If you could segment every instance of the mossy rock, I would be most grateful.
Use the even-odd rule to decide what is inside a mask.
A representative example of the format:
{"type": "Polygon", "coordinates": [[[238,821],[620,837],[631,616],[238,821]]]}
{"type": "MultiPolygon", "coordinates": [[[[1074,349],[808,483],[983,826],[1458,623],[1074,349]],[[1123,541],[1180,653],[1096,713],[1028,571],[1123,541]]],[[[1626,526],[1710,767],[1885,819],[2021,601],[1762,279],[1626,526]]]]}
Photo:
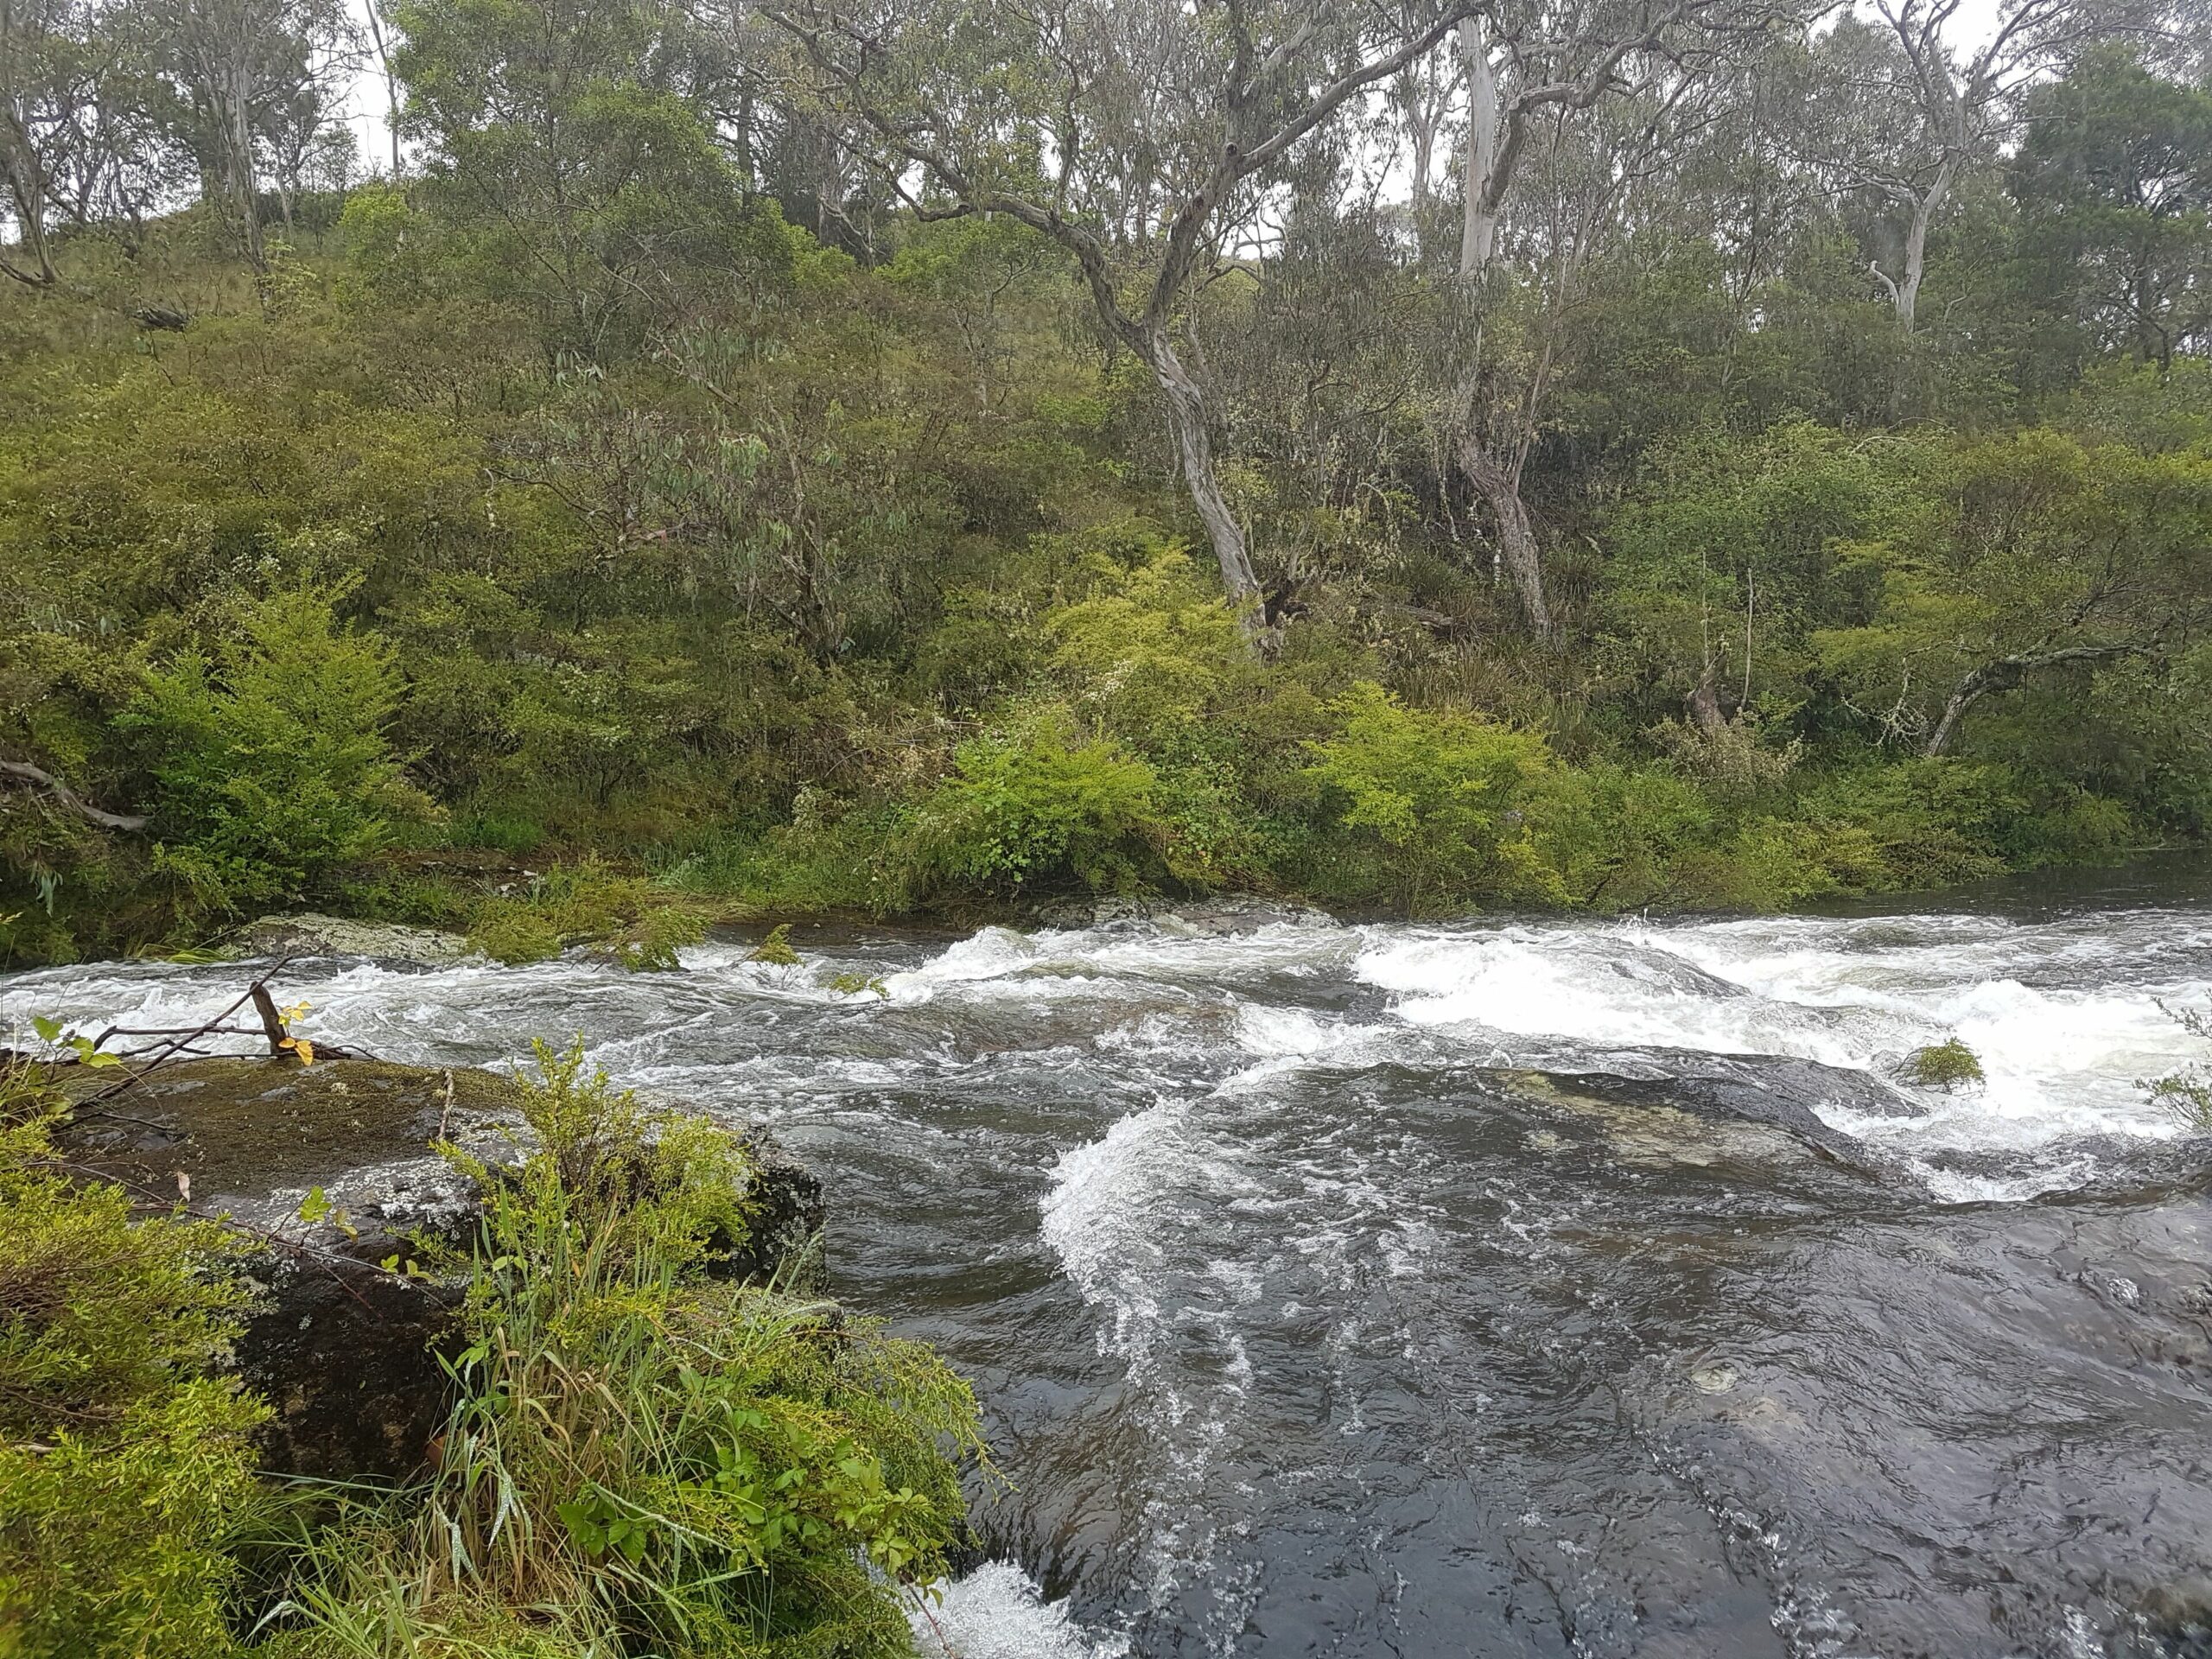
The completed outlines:
{"type": "Polygon", "coordinates": [[[162,1067],[108,1102],[92,1099],[116,1084],[116,1071],[64,1069],[56,1075],[65,1095],[85,1105],[68,1137],[88,1163],[115,1179],[158,1191],[173,1190],[177,1172],[188,1174],[195,1199],[235,1200],[266,1221],[264,1199],[289,1188],[333,1185],[348,1173],[425,1156],[442,1124],[460,1131],[513,1116],[513,1086],[506,1078],[474,1067],[425,1068],[370,1059],[325,1060],[306,1067],[287,1058],[226,1057],[184,1061],[162,1067]]]}
{"type": "Polygon", "coordinates": [[[264,916],[240,930],[229,943],[229,953],[243,957],[359,957],[434,967],[450,965],[475,957],[480,953],[461,934],[439,929],[334,916],[317,912],[264,916]]]}
{"type": "Polygon", "coordinates": [[[326,1060],[307,1067],[290,1058],[234,1057],[188,1060],[164,1067],[111,1098],[97,1098],[117,1080],[115,1071],[61,1070],[57,1081],[81,1110],[62,1137],[78,1163],[159,1204],[188,1191],[196,1209],[225,1211],[271,1239],[252,1269],[266,1293],[235,1347],[240,1373],[275,1408],[262,1433],[262,1460],[273,1470],[341,1478],[404,1475],[418,1465],[445,1412],[446,1379],[439,1362],[460,1297],[457,1286],[385,1272],[383,1262],[416,1254],[409,1235],[418,1228],[459,1236],[474,1220],[475,1192],[429,1149],[439,1132],[473,1140],[512,1113],[512,1084],[476,1068],[423,1068],[371,1060],[326,1060]],[[319,1188],[330,1208],[315,1225],[300,1220],[302,1199],[319,1188]]]}
{"type": "MultiPolygon", "coordinates": [[[[308,1067],[289,1058],[225,1057],[176,1062],[107,1099],[116,1071],[60,1068],[55,1083],[80,1110],[61,1137],[79,1168],[121,1182],[151,1205],[175,1201],[183,1173],[195,1209],[224,1211],[271,1238],[254,1269],[267,1294],[236,1346],[239,1371],[276,1408],[263,1433],[263,1462],[273,1470],[341,1478],[405,1476],[419,1465],[446,1415],[448,1382],[439,1357],[450,1350],[460,1287],[435,1277],[407,1277],[382,1265],[418,1256],[418,1232],[464,1249],[473,1236],[481,1195],[430,1148],[441,1131],[498,1161],[506,1144],[496,1131],[518,1116],[511,1080],[482,1069],[420,1067],[368,1059],[323,1060],[308,1067]],[[302,1220],[302,1199],[320,1190],[315,1224],[302,1220]]],[[[752,1236],[725,1268],[740,1278],[785,1274],[823,1225],[821,1187],[810,1172],[757,1140],[752,1236]]]]}

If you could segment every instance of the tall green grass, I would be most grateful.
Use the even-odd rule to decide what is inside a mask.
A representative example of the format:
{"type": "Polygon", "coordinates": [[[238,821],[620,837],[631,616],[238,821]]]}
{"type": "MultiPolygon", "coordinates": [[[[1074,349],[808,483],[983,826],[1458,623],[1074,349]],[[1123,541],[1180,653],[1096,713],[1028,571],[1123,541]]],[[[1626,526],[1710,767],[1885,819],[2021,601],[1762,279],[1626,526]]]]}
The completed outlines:
{"type": "Polygon", "coordinates": [[[469,1265],[465,1349],[450,1364],[457,1396],[434,1468],[417,1484],[385,1496],[343,1497],[338,1520],[304,1534],[285,1570],[289,1589],[268,1621],[283,1655],[388,1659],[662,1655],[668,1659],[907,1656],[912,1642],[902,1599],[942,1574],[964,1523],[961,1464],[987,1465],[973,1394],[931,1351],[786,1286],[740,1285],[719,1272],[744,1238],[747,1154],[731,1136],[698,1120],[652,1113],[582,1071],[581,1052],[540,1049],[542,1077],[523,1094],[530,1148],[515,1167],[499,1171],[448,1152],[492,1195],[469,1265]]]}

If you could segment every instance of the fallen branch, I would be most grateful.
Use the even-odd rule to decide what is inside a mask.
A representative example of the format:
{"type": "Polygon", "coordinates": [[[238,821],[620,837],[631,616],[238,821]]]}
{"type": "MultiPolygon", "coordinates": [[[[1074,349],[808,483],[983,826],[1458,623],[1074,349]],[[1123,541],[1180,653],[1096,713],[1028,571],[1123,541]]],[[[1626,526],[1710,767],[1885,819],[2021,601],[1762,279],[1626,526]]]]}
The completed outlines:
{"type": "MultiPolygon", "coordinates": [[[[145,1064],[130,1071],[114,1084],[88,1097],[83,1104],[92,1107],[137,1084],[162,1065],[183,1058],[207,1058],[195,1046],[213,1035],[264,1036],[270,1042],[272,1057],[289,1052],[284,1046],[289,1037],[267,988],[270,981],[292,958],[282,958],[221,1012],[199,1027],[135,1032],[115,1027],[102,1033],[99,1043],[114,1035],[135,1034],[163,1036],[166,1041],[118,1056],[127,1061],[145,1060],[145,1064]],[[230,1026],[227,1022],[251,1001],[264,1019],[261,1031],[230,1026]]],[[[333,1046],[320,1050],[327,1059],[356,1059],[368,1058],[333,1046]]]]}
{"type": "Polygon", "coordinates": [[[112,813],[90,804],[52,774],[29,762],[0,760],[0,778],[16,780],[44,790],[61,805],[101,827],[128,833],[144,830],[149,821],[145,816],[112,813]]]}

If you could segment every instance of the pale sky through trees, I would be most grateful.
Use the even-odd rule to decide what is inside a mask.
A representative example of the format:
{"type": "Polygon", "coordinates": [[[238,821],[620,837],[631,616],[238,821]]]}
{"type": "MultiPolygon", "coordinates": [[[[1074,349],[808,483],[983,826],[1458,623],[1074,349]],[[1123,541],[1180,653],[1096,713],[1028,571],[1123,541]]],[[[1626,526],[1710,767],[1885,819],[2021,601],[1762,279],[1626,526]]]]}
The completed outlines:
{"type": "MultiPolygon", "coordinates": [[[[348,7],[362,38],[365,57],[349,92],[345,118],[353,134],[358,165],[368,172],[385,171],[391,149],[386,118],[388,104],[381,67],[369,47],[370,39],[366,23],[368,0],[348,0],[348,7]]],[[[1954,44],[1964,47],[1980,42],[1993,25],[1997,14],[1998,0],[1961,0],[1958,13],[1959,31],[1954,44]]]]}

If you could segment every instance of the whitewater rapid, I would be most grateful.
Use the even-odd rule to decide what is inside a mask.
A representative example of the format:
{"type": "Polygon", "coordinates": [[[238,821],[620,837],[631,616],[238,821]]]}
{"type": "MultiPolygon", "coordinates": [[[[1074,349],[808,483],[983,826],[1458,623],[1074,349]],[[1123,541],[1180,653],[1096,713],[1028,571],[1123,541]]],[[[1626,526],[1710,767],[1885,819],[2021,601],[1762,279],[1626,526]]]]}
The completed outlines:
{"type": "MultiPolygon", "coordinates": [[[[279,985],[314,1037],[418,1064],[518,1064],[531,1038],[574,1035],[622,1084],[768,1125],[826,1173],[838,1288],[939,1343],[976,1379],[1016,1491],[982,1521],[1001,1555],[914,1618],[924,1649],[990,1659],[1255,1654],[2112,1654],[2156,1580],[2212,1569],[2196,1542],[2137,1521],[2078,1565],[2080,1505],[2061,1466],[2091,1446],[2112,1498],[2178,1514],[2166,1452],[2134,1449],[2129,1424],[2186,1423],[2173,1466],[2211,1452],[2195,1378],[2112,1374],[2110,1354],[2136,1346],[2196,1365],[2182,1301],[2204,1231],[2201,1196],[2174,1192],[2182,1128],[2141,1083],[2212,1055],[2173,1015],[2212,1006],[2212,908],[2187,902],[1834,918],[1353,925],[1307,912],[1229,911],[958,938],[801,928],[798,968],[755,963],[742,939],[687,950],[679,973],[635,976],[580,957],[522,969],[321,961],[289,964],[279,985]],[[1980,1057],[1986,1081],[1947,1092],[1902,1081],[1905,1056],[1955,1036],[1980,1057]],[[2057,1427],[2018,1408],[2056,1388],[2057,1427]]],[[[0,1023],[186,1025],[237,996],[244,968],[143,963],[44,969],[0,979],[0,1023]]]]}

